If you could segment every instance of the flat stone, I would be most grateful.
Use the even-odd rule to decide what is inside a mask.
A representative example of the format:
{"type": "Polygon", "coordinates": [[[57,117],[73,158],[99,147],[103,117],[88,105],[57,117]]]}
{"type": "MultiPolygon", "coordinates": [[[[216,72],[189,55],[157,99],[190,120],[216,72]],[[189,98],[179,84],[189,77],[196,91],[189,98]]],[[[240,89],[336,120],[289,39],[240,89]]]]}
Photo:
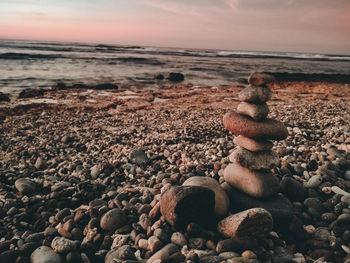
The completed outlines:
{"type": "Polygon", "coordinates": [[[249,84],[258,86],[267,84],[275,81],[275,77],[271,75],[265,73],[257,72],[253,72],[248,78],[248,82],[249,84]]]}
{"type": "Polygon", "coordinates": [[[101,228],[107,231],[114,231],[119,228],[123,226],[127,223],[127,217],[124,212],[124,211],[118,208],[115,208],[105,213],[102,217],[100,223],[101,228]]]}
{"type": "Polygon", "coordinates": [[[60,263],[62,262],[60,256],[51,248],[47,246],[40,246],[31,254],[30,259],[31,263],[60,263]]]}
{"type": "Polygon", "coordinates": [[[267,87],[255,86],[249,86],[245,88],[238,94],[238,98],[240,101],[254,103],[258,104],[263,103],[271,99],[272,93],[271,89],[267,87]]]}
{"type": "Polygon", "coordinates": [[[26,178],[20,178],[15,181],[15,188],[21,193],[27,195],[33,194],[35,191],[37,186],[35,182],[30,179],[26,178]]]}
{"type": "Polygon", "coordinates": [[[245,210],[256,207],[263,208],[269,212],[272,216],[276,226],[287,226],[292,218],[294,213],[293,206],[291,202],[286,198],[279,194],[267,199],[260,199],[252,197],[242,192],[235,189],[227,183],[224,183],[220,186],[225,190],[229,197],[232,211],[240,211],[245,210]]]}
{"type": "Polygon", "coordinates": [[[217,228],[220,233],[226,237],[237,238],[251,236],[260,236],[265,234],[271,231],[273,227],[273,219],[271,214],[266,210],[262,208],[252,208],[232,215],[220,221],[217,228]]]}
{"type": "Polygon", "coordinates": [[[257,152],[270,150],[273,146],[273,143],[269,141],[265,140],[256,140],[240,135],[238,136],[236,136],[233,141],[235,145],[239,146],[253,152],[257,152]]]}
{"type": "Polygon", "coordinates": [[[160,211],[168,223],[176,228],[183,229],[190,223],[193,222],[204,225],[211,223],[214,212],[215,202],[215,193],[211,190],[205,187],[197,186],[175,186],[170,188],[162,194],[160,202],[160,211]]]}
{"type": "Polygon", "coordinates": [[[269,108],[266,103],[260,104],[255,104],[246,102],[242,102],[238,105],[237,109],[237,113],[249,116],[255,120],[261,120],[266,118],[269,112],[269,108]]]}
{"type": "Polygon", "coordinates": [[[288,132],[286,128],[283,123],[276,120],[270,119],[266,119],[262,121],[255,121],[248,117],[239,114],[233,111],[224,114],[223,121],[225,128],[236,135],[243,135],[243,136],[255,139],[274,140],[283,140],[288,136],[288,132]]]}
{"type": "Polygon", "coordinates": [[[219,183],[214,179],[210,177],[200,176],[194,176],[189,178],[182,184],[185,186],[200,186],[205,187],[211,190],[215,193],[215,205],[214,212],[215,216],[219,217],[223,217],[227,214],[229,206],[229,199],[226,193],[221,187],[219,183]]]}
{"type": "Polygon", "coordinates": [[[254,171],[247,168],[241,166],[235,163],[232,163],[227,166],[224,171],[224,178],[227,183],[245,193],[249,195],[254,197],[265,198],[273,195],[277,193],[280,189],[280,187],[278,179],[268,171],[254,171]]]}
{"type": "Polygon", "coordinates": [[[274,167],[279,165],[280,162],[278,154],[276,151],[271,150],[259,152],[252,152],[243,148],[239,147],[233,151],[229,157],[230,161],[234,163],[237,163],[242,166],[248,168],[252,170],[259,170],[263,169],[266,170],[274,168],[274,167]]]}

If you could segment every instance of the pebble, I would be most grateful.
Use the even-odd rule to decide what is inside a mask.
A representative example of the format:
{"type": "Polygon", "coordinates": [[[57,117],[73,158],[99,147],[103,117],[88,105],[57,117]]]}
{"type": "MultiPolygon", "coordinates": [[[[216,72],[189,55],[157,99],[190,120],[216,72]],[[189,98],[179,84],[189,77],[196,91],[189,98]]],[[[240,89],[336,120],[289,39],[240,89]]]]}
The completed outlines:
{"type": "Polygon", "coordinates": [[[306,184],[305,187],[310,188],[315,188],[319,186],[322,182],[323,180],[321,175],[315,175],[311,177],[306,184]]]}
{"type": "Polygon", "coordinates": [[[160,262],[167,262],[171,255],[179,251],[178,247],[174,244],[170,243],[165,246],[160,250],[151,256],[146,262],[149,263],[154,263],[158,260],[160,260],[160,262]]]}
{"type": "Polygon", "coordinates": [[[179,246],[179,247],[183,247],[183,246],[187,245],[187,241],[185,235],[183,233],[179,232],[174,232],[171,237],[171,242],[179,246]]]}
{"type": "Polygon", "coordinates": [[[303,202],[307,196],[308,194],[307,190],[301,183],[294,179],[290,177],[284,177],[281,182],[281,187],[282,191],[286,196],[289,200],[294,201],[298,201],[303,202]]]}
{"type": "Polygon", "coordinates": [[[55,252],[61,253],[65,253],[76,250],[78,246],[79,242],[75,241],[73,241],[64,237],[56,237],[52,240],[51,245],[52,249],[53,248],[55,252]]]}
{"type": "Polygon", "coordinates": [[[129,157],[132,162],[138,165],[144,165],[148,163],[149,161],[149,160],[145,152],[141,149],[135,149],[130,153],[129,157]]]}
{"type": "Polygon", "coordinates": [[[112,232],[125,225],[127,221],[127,218],[125,214],[122,210],[118,208],[113,208],[115,209],[110,210],[102,216],[101,220],[100,221],[100,226],[103,230],[110,231],[112,232]]]}
{"type": "Polygon", "coordinates": [[[21,193],[25,195],[30,195],[35,193],[37,186],[37,184],[33,181],[31,179],[25,178],[20,178],[15,181],[15,186],[17,190],[21,193]]]}
{"type": "Polygon", "coordinates": [[[32,253],[30,257],[31,263],[62,263],[62,261],[59,255],[51,248],[47,246],[40,246],[32,253]]]}

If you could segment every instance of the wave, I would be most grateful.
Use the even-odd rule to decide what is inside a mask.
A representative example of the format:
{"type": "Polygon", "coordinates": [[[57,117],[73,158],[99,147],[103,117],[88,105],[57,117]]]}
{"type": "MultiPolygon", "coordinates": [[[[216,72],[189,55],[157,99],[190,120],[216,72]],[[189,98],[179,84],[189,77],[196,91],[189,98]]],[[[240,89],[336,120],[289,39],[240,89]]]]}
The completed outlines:
{"type": "Polygon", "coordinates": [[[217,57],[226,57],[249,58],[272,58],[295,59],[318,60],[323,60],[327,61],[332,60],[346,61],[350,61],[350,56],[340,55],[315,54],[309,53],[292,53],[258,52],[253,52],[231,51],[220,51],[218,52],[217,53],[217,57]]]}
{"type": "Polygon", "coordinates": [[[20,53],[15,53],[9,52],[11,53],[1,53],[0,55],[0,59],[9,60],[22,60],[39,59],[51,59],[64,58],[65,56],[58,54],[38,54],[20,53]]]}

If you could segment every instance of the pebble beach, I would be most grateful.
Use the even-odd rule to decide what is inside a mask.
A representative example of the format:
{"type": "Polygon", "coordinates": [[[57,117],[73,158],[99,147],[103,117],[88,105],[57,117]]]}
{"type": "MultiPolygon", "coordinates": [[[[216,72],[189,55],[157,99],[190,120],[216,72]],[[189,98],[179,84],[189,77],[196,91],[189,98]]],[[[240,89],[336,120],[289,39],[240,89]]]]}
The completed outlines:
{"type": "MultiPolygon", "coordinates": [[[[211,225],[204,227],[196,223],[190,223],[182,229],[175,228],[165,219],[160,206],[162,194],[174,186],[179,186],[193,176],[211,177],[221,184],[225,183],[223,171],[230,163],[229,156],[236,147],[233,134],[226,130],[222,120],[225,113],[239,105],[238,94],[244,88],[239,85],[207,86],[189,84],[166,84],[158,89],[120,88],[101,90],[75,86],[68,88],[56,87],[26,96],[0,102],[0,262],[83,262],[149,262],[253,263],[308,262],[350,262],[350,86],[346,82],[299,80],[277,80],[271,87],[273,94],[268,104],[270,111],[268,116],[283,123],[288,131],[287,139],[274,142],[273,149],[279,154],[280,163],[271,171],[281,185],[279,196],[288,199],[292,205],[290,218],[273,223],[273,228],[263,235],[238,238],[227,238],[211,225]]],[[[230,196],[228,215],[243,211],[230,196]]],[[[278,204],[272,208],[282,215],[287,208],[278,204]]]]}

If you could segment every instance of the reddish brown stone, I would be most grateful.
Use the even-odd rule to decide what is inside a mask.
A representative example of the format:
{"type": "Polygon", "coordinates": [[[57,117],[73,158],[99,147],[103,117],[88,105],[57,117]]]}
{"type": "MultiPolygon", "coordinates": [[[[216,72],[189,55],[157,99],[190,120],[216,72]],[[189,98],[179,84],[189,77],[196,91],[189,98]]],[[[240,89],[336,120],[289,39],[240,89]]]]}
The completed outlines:
{"type": "Polygon", "coordinates": [[[271,89],[268,87],[256,86],[252,86],[250,85],[242,90],[238,95],[238,97],[240,101],[254,103],[259,104],[264,103],[269,100],[271,99],[272,93],[271,89]]]}
{"type": "Polygon", "coordinates": [[[253,208],[236,214],[234,214],[220,221],[218,225],[218,231],[222,234],[227,237],[236,238],[251,236],[259,236],[267,233],[271,231],[273,227],[273,219],[270,213],[266,210],[262,208],[253,208]]]}
{"type": "Polygon", "coordinates": [[[170,225],[174,226],[176,228],[184,229],[189,223],[194,222],[204,225],[209,224],[214,215],[215,199],[215,193],[211,190],[207,188],[198,186],[176,186],[171,188],[162,194],[160,204],[160,209],[161,213],[170,225]]]}
{"type": "Polygon", "coordinates": [[[283,140],[288,136],[288,132],[286,128],[283,123],[276,120],[270,119],[269,118],[261,121],[255,121],[249,117],[245,116],[239,114],[234,111],[230,111],[224,115],[223,120],[224,126],[231,132],[237,135],[242,135],[251,138],[261,140],[263,139],[268,140],[283,140]]]}
{"type": "Polygon", "coordinates": [[[270,150],[273,146],[273,143],[269,141],[265,140],[256,140],[240,135],[236,137],[235,137],[233,141],[236,145],[246,149],[253,152],[257,152],[270,150]]]}

